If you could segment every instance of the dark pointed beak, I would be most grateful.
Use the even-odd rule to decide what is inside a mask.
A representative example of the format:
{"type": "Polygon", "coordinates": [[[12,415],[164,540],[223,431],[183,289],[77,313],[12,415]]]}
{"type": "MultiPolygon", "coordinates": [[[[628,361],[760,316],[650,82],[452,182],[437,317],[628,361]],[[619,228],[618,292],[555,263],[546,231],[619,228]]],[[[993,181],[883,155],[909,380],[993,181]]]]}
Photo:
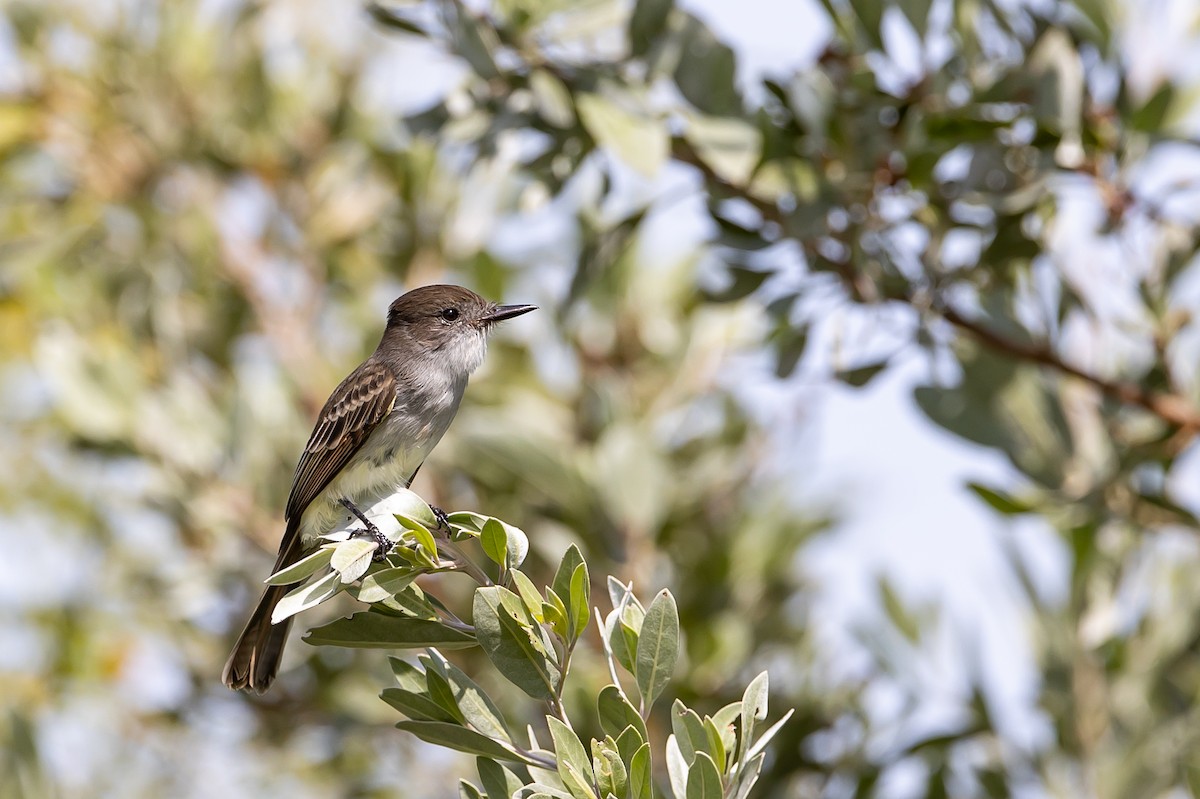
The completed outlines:
{"type": "Polygon", "coordinates": [[[537,309],[537,305],[519,304],[517,305],[500,305],[493,308],[481,318],[484,322],[490,324],[513,318],[537,309]]]}

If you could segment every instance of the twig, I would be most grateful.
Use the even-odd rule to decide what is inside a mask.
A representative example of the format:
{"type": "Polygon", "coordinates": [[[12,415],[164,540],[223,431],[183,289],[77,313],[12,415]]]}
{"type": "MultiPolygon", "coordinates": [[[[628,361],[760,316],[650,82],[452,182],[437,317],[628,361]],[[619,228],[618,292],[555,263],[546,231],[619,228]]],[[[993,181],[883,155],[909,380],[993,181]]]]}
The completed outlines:
{"type": "Polygon", "coordinates": [[[1190,432],[1200,431],[1200,410],[1188,399],[1175,394],[1156,392],[1130,381],[1114,381],[1092,374],[1064,361],[1059,355],[1045,345],[1024,343],[1008,339],[976,321],[965,317],[952,307],[941,307],[935,311],[953,326],[968,333],[978,341],[993,350],[1026,361],[1038,364],[1089,383],[1105,394],[1124,403],[1144,408],[1167,422],[1190,432]]]}
{"type": "MultiPolygon", "coordinates": [[[[930,309],[956,328],[969,334],[982,344],[997,352],[1022,360],[1040,365],[1091,384],[1104,394],[1124,403],[1141,407],[1189,435],[1200,433],[1200,409],[1188,398],[1172,393],[1156,392],[1131,381],[1110,380],[1088,372],[1065,361],[1048,346],[1012,341],[976,321],[964,316],[955,309],[943,305],[930,309]]],[[[786,234],[788,227],[786,213],[775,203],[756,196],[745,187],[733,183],[718,175],[700,156],[693,146],[683,138],[677,137],[673,140],[672,151],[673,157],[700,170],[707,184],[749,203],[767,220],[779,224],[786,234]]],[[[864,276],[856,272],[847,264],[837,265],[838,273],[850,291],[865,302],[876,299],[878,293],[864,286],[864,276]]],[[[914,305],[912,298],[890,294],[885,298],[914,305]]]]}

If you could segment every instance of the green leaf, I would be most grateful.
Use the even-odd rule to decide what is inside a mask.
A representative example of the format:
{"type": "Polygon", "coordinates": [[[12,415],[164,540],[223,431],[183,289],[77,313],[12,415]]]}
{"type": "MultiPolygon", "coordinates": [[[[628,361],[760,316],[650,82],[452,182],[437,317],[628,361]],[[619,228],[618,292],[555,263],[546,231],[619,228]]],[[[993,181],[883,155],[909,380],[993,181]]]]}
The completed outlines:
{"type": "Polygon", "coordinates": [[[524,563],[529,551],[529,540],[523,530],[505,522],[499,521],[506,531],[508,554],[508,567],[515,570],[524,563]]]}
{"type": "Polygon", "coordinates": [[[614,577],[610,575],[607,579],[606,584],[612,606],[614,610],[622,608],[627,605],[632,605],[644,612],[640,602],[632,592],[632,583],[628,586],[624,585],[614,577]]]}
{"type": "Polygon", "coordinates": [[[340,580],[340,575],[335,571],[331,571],[319,580],[306,586],[300,586],[285,595],[274,608],[272,615],[272,624],[277,624],[303,611],[316,606],[339,593],[344,587],[340,580]]]}
{"type": "Polygon", "coordinates": [[[919,641],[921,630],[920,620],[906,607],[902,599],[896,592],[890,581],[885,577],[881,576],[878,581],[881,602],[887,617],[894,627],[909,642],[915,644],[919,641]]]}
{"type": "Polygon", "coordinates": [[[733,50],[718,40],[702,21],[688,13],[680,35],[682,42],[680,57],[674,75],[675,82],[683,96],[696,108],[705,113],[717,116],[736,116],[743,113],[743,103],[735,85],[736,60],[733,50]]]}
{"type": "Polygon", "coordinates": [[[666,757],[668,776],[672,791],[676,799],[682,799],[686,796],[689,767],[682,754],[674,734],[668,736],[665,753],[666,757]]]}
{"type": "Polygon", "coordinates": [[[509,745],[494,740],[476,731],[454,724],[430,721],[403,721],[396,724],[397,728],[410,732],[426,742],[465,753],[506,761],[517,762],[532,765],[529,760],[509,745]]]}
{"type": "Polygon", "coordinates": [[[489,27],[477,20],[464,8],[457,6],[452,6],[455,10],[447,21],[452,38],[454,52],[463,58],[477,75],[487,81],[501,76],[492,53],[496,45],[494,32],[489,27]]]}
{"type": "Polygon", "coordinates": [[[333,556],[336,545],[327,544],[306,557],[270,576],[264,582],[269,585],[284,586],[304,581],[319,570],[329,564],[333,556]]]}
{"type": "Polygon", "coordinates": [[[789,326],[772,336],[772,340],[776,353],[776,360],[775,373],[778,378],[783,379],[789,377],[794,371],[806,349],[809,336],[809,326],[805,324],[794,326],[789,326]]]}
{"type": "Polygon", "coordinates": [[[416,618],[432,621],[438,620],[437,613],[422,590],[416,584],[412,583],[393,596],[383,600],[378,604],[393,610],[398,611],[416,618]]]}
{"type": "Polygon", "coordinates": [[[650,746],[647,742],[641,746],[630,760],[629,770],[630,799],[652,799],[653,786],[652,781],[652,767],[650,746]]]}
{"type": "Polygon", "coordinates": [[[746,759],[749,760],[762,753],[765,748],[770,741],[786,723],[794,713],[794,709],[789,709],[785,715],[758,738],[750,748],[747,753],[746,759]]]}
{"type": "Polygon", "coordinates": [[[405,524],[404,519],[428,527],[436,527],[439,521],[431,508],[419,495],[408,489],[399,489],[392,495],[386,499],[386,511],[403,518],[398,519],[402,525],[405,524]]]}
{"type": "Polygon", "coordinates": [[[395,678],[400,688],[416,693],[422,693],[426,688],[426,682],[424,672],[416,667],[413,663],[397,657],[389,657],[389,662],[395,678]]]}
{"type": "Polygon", "coordinates": [[[590,581],[587,564],[581,562],[575,569],[571,578],[569,594],[570,600],[570,616],[569,621],[571,640],[573,641],[579,638],[586,627],[590,616],[590,581]]]}
{"type": "Polygon", "coordinates": [[[736,745],[737,741],[736,724],[740,718],[742,703],[738,701],[727,705],[713,715],[712,722],[720,733],[723,747],[731,759],[737,755],[736,745]]]}
{"type": "Polygon", "coordinates": [[[513,570],[510,575],[517,591],[531,616],[539,622],[544,621],[542,598],[533,582],[522,572],[518,570],[513,570]]]}
{"type": "Polygon", "coordinates": [[[376,22],[383,26],[427,38],[428,32],[416,22],[401,16],[398,9],[394,9],[375,1],[366,4],[366,10],[376,22]]]}
{"type": "Polygon", "coordinates": [[[530,793],[523,794],[524,799],[575,799],[572,795],[564,790],[540,783],[534,783],[524,786],[526,791],[534,791],[530,793]]]}
{"type": "Polygon", "coordinates": [[[882,18],[884,9],[883,0],[849,0],[851,6],[862,25],[863,29],[871,43],[876,47],[882,47],[881,30],[882,18]]]}
{"type": "Polygon", "coordinates": [[[570,92],[561,80],[546,70],[534,69],[529,76],[529,86],[534,98],[534,104],[541,117],[551,125],[563,129],[572,129],[576,123],[575,112],[570,92]]]}
{"type": "Polygon", "coordinates": [[[628,789],[628,773],[619,753],[615,748],[615,743],[610,738],[604,742],[592,741],[592,760],[596,783],[601,796],[615,796],[622,797],[626,796],[628,789]]]}
{"type": "Polygon", "coordinates": [[[621,617],[619,617],[617,611],[613,611],[606,622],[606,628],[611,621],[611,628],[608,635],[610,647],[618,663],[631,674],[635,674],[636,668],[635,660],[638,649],[638,632],[621,617]]]}
{"type": "Polygon", "coordinates": [[[433,668],[426,668],[426,674],[427,690],[429,698],[451,715],[452,721],[465,726],[466,720],[460,708],[448,681],[443,675],[433,668]]]}
{"type": "Polygon", "coordinates": [[[1008,494],[975,482],[969,482],[966,486],[995,510],[1006,515],[1019,515],[1029,513],[1034,510],[1033,506],[1015,498],[1008,494]]]}
{"type": "Polygon", "coordinates": [[[628,726],[633,726],[638,732],[643,742],[648,741],[648,733],[643,719],[617,686],[609,685],[603,688],[598,695],[597,706],[601,729],[607,734],[617,738],[628,726]]]}
{"type": "Polygon", "coordinates": [[[678,745],[686,763],[691,766],[695,760],[697,754],[706,750],[708,746],[708,737],[702,721],[696,712],[687,708],[678,698],[672,705],[671,719],[672,727],[678,745]]]}
{"type": "Polygon", "coordinates": [[[458,511],[447,515],[447,519],[453,527],[459,528],[465,532],[477,534],[481,533],[482,529],[484,525],[490,517],[471,511],[458,511]]]}
{"type": "Polygon", "coordinates": [[[469,676],[456,666],[443,658],[435,649],[433,656],[439,661],[451,688],[457,704],[467,723],[477,730],[493,738],[511,741],[512,738],[499,708],[487,694],[469,676]]]}
{"type": "Polygon", "coordinates": [[[542,605],[541,612],[546,623],[550,625],[556,634],[564,640],[568,637],[570,623],[567,610],[563,602],[552,588],[546,588],[546,600],[542,605]]]}
{"type": "Polygon", "coordinates": [[[549,652],[550,647],[540,634],[541,630],[532,619],[523,622],[514,617],[512,607],[520,608],[520,616],[528,616],[519,597],[498,585],[476,590],[473,605],[474,622],[478,639],[486,654],[502,675],[533,697],[548,700],[555,696],[561,675],[549,652]]]}
{"type": "Polygon", "coordinates": [[[759,128],[739,118],[710,117],[692,113],[688,118],[684,133],[685,137],[695,148],[702,161],[722,179],[737,186],[742,186],[748,183],[762,157],[763,137],[759,128]]]}
{"type": "Polygon", "coordinates": [[[584,127],[596,143],[629,166],[648,178],[654,178],[667,159],[669,150],[669,137],[665,122],[648,118],[642,114],[629,110],[622,104],[601,94],[587,93],[578,95],[576,99],[577,109],[584,127]]]}
{"type": "Polygon", "coordinates": [[[594,777],[590,759],[586,750],[573,730],[556,717],[547,716],[547,722],[554,744],[559,776],[567,788],[576,799],[594,799],[594,793],[591,787],[594,777]]]}
{"type": "Polygon", "coordinates": [[[646,742],[639,730],[632,725],[628,725],[625,729],[615,740],[617,750],[621,755],[624,762],[628,763],[632,762],[632,758],[641,747],[646,742]]]}
{"type": "Polygon", "coordinates": [[[426,695],[401,688],[385,688],[379,696],[387,703],[413,720],[422,721],[436,721],[448,723],[458,723],[453,714],[448,713],[446,709],[426,695]]]}
{"type": "Polygon", "coordinates": [[[747,759],[747,752],[753,737],[755,722],[766,719],[769,685],[769,677],[767,672],[763,671],[754,678],[747,687],[744,692],[741,704],[741,739],[739,747],[739,761],[744,763],[747,759]]]}
{"type": "Polygon", "coordinates": [[[712,759],[707,753],[699,752],[688,773],[686,788],[686,799],[723,799],[723,788],[720,773],[712,759]]]}
{"type": "Polygon", "coordinates": [[[729,282],[725,287],[718,289],[702,289],[705,299],[710,302],[717,303],[734,302],[745,298],[758,289],[775,272],[730,265],[726,272],[729,278],[729,282]]]}
{"type": "Polygon", "coordinates": [[[630,18],[628,31],[631,54],[636,57],[644,56],[662,35],[665,30],[670,12],[674,4],[672,0],[637,0],[630,18]]]}
{"type": "Polygon", "coordinates": [[[924,38],[928,16],[932,5],[932,0],[900,0],[899,7],[909,21],[920,38],[924,38]]]}
{"type": "MultiPolygon", "coordinates": [[[[728,755],[731,750],[726,744],[725,736],[712,719],[706,716],[702,722],[708,741],[706,751],[710,753],[720,772],[726,774],[728,767],[728,755]]],[[[730,742],[732,744],[732,735],[730,742]]]]}
{"type": "Polygon", "coordinates": [[[357,592],[357,599],[362,602],[369,603],[379,602],[400,593],[418,577],[421,572],[405,567],[390,567],[365,576],[362,580],[357,592]]]}
{"type": "Polygon", "coordinates": [[[647,713],[672,676],[678,655],[679,631],[678,612],[674,598],[665,588],[655,597],[647,611],[638,640],[635,677],[642,697],[643,714],[647,713]]]}
{"type": "Polygon", "coordinates": [[[379,545],[375,540],[362,538],[352,538],[338,544],[334,550],[330,565],[332,569],[339,573],[342,584],[348,584],[355,582],[365,574],[372,563],[373,557],[379,545]]]}
{"type": "Polygon", "coordinates": [[[459,799],[486,799],[480,792],[478,788],[468,781],[464,779],[459,779],[459,799]]]}
{"type": "Polygon", "coordinates": [[[482,785],[489,799],[506,799],[522,788],[522,782],[516,776],[494,760],[481,757],[476,760],[477,769],[482,785]]]}
{"type": "Polygon", "coordinates": [[[431,531],[423,524],[416,520],[396,513],[397,519],[412,535],[417,546],[428,558],[430,566],[438,561],[437,547],[431,531]]]}
{"type": "Polygon", "coordinates": [[[765,756],[760,754],[747,761],[739,768],[737,780],[738,787],[733,795],[733,799],[747,799],[761,771],[765,756]]]}
{"type": "Polygon", "coordinates": [[[876,376],[886,369],[888,362],[885,358],[883,361],[865,366],[847,370],[839,370],[836,374],[837,378],[851,387],[858,388],[864,387],[876,376]]]}
{"type": "Polygon", "coordinates": [[[607,583],[609,593],[614,609],[605,619],[604,625],[605,629],[604,635],[608,650],[619,665],[632,675],[636,669],[634,661],[636,656],[638,635],[645,615],[642,605],[633,594],[631,588],[622,584],[610,576],[607,583]]]}
{"type": "Polygon", "coordinates": [[[380,613],[360,612],[348,618],[342,618],[311,630],[303,637],[306,643],[316,646],[338,646],[343,647],[381,649],[439,647],[446,649],[464,648],[475,645],[476,639],[469,633],[448,627],[438,622],[385,615],[380,613]]]}
{"type": "Polygon", "coordinates": [[[485,523],[480,535],[480,543],[485,554],[495,563],[507,569],[508,553],[508,545],[507,534],[499,521],[490,517],[485,523]]]}
{"type": "Polygon", "coordinates": [[[578,566],[584,563],[584,559],[579,549],[575,544],[571,544],[565,552],[556,571],[550,587],[559,598],[570,599],[572,580],[578,566]]]}

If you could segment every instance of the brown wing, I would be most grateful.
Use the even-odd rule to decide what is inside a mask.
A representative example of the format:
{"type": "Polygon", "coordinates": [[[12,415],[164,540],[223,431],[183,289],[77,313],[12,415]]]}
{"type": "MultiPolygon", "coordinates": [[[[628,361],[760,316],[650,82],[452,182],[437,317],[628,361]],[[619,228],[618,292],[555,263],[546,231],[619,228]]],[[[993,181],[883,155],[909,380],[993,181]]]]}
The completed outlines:
{"type": "Polygon", "coordinates": [[[347,463],[394,406],[396,391],[396,380],[391,370],[375,361],[367,361],[347,377],[334,391],[321,411],[316,425],[296,469],[285,513],[285,519],[298,521],[300,515],[347,463]]]}

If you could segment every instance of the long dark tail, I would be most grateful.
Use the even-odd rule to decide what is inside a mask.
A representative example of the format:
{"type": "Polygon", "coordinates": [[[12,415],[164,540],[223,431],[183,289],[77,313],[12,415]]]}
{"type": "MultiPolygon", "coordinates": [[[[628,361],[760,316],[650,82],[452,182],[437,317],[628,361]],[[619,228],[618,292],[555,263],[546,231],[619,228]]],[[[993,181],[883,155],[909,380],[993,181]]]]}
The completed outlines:
{"type": "MultiPolygon", "coordinates": [[[[291,625],[291,619],[272,625],[271,618],[275,607],[283,596],[296,586],[267,586],[224,666],[222,677],[224,684],[234,690],[249,689],[261,694],[267,690],[277,675],[291,625]]],[[[298,520],[288,524],[273,573],[298,559],[301,553],[298,520]]]]}

